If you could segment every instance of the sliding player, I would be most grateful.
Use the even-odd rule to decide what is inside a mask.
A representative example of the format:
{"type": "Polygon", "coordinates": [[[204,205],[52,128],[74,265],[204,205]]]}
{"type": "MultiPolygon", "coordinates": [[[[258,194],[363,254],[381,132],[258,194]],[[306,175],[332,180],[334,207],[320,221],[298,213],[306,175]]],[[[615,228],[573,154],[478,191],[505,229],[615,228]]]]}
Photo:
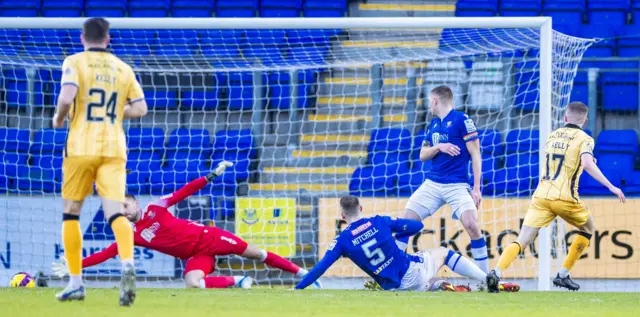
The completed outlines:
{"type": "Polygon", "coordinates": [[[69,117],[69,132],[64,149],[62,193],[63,210],[62,238],[65,257],[69,264],[70,278],[67,288],[55,295],[59,301],[84,300],[85,290],[82,281],[82,235],[79,219],[84,199],[93,192],[94,181],[101,200],[105,216],[114,233],[122,266],[122,276],[120,288],[120,306],[131,306],[135,298],[135,274],[133,254],[133,235],[130,225],[121,212],[125,192],[127,151],[122,119],[140,118],[146,114],[147,107],[142,90],[130,66],[111,54],[107,48],[109,41],[109,24],[104,18],[91,18],[84,21],[81,38],[85,51],[68,57],[63,62],[62,70],[61,89],[52,123],[55,128],[62,127],[67,116],[69,117]]]}
{"type": "MultiPolygon", "coordinates": [[[[232,254],[263,262],[268,265],[294,274],[301,278],[308,272],[291,262],[273,253],[265,251],[247,243],[230,232],[218,228],[205,226],[199,223],[177,218],[169,212],[168,208],[202,189],[214,178],[221,175],[227,167],[233,166],[231,162],[224,161],[219,164],[214,172],[191,182],[172,194],[163,197],[158,201],[150,203],[144,211],[139,208],[137,200],[129,194],[124,205],[124,214],[134,225],[134,239],[135,245],[158,251],[178,258],[187,260],[185,271],[185,283],[188,288],[224,288],[236,285],[245,288],[250,287],[253,279],[240,277],[226,277],[206,276],[215,270],[215,257],[232,254]]],[[[85,258],[83,262],[83,267],[92,266],[103,262],[117,255],[117,245],[113,244],[104,250],[85,258]]],[[[66,268],[63,263],[54,263],[54,271],[64,276],[66,268]]]]}
{"type": "MultiPolygon", "coordinates": [[[[420,159],[424,161],[433,160],[433,168],[426,176],[427,180],[412,195],[406,205],[404,218],[422,220],[433,215],[444,203],[449,204],[452,210],[452,218],[461,222],[471,239],[471,252],[476,263],[486,274],[489,270],[487,247],[485,240],[478,223],[478,211],[482,198],[480,186],[482,172],[480,148],[477,129],[472,119],[464,113],[453,109],[453,94],[450,88],[446,86],[439,86],[430,91],[430,111],[435,117],[428,126],[426,139],[423,143],[420,153],[420,159]],[[472,162],[474,186],[471,192],[468,183],[468,168],[469,158],[472,162]]],[[[403,250],[407,247],[409,236],[397,240],[398,246],[403,250]]]]}
{"type": "Polygon", "coordinates": [[[579,232],[576,239],[572,244],[562,267],[553,281],[553,285],[576,291],[581,287],[571,279],[569,272],[589,245],[589,241],[595,229],[593,217],[578,196],[579,179],[584,169],[595,179],[610,190],[623,204],[627,201],[621,190],[610,183],[597,166],[593,154],[594,140],[581,129],[587,121],[588,107],[580,102],[572,102],[567,106],[564,119],[566,124],[563,128],[557,129],[550,134],[545,145],[546,160],[539,184],[533,195],[533,199],[525,217],[521,231],[516,240],[507,247],[499,258],[496,268],[488,274],[487,279],[488,290],[495,293],[499,292],[498,285],[502,273],[522,251],[526,247],[532,243],[541,227],[545,227],[559,216],[568,223],[578,228],[579,232]]]}
{"type": "Polygon", "coordinates": [[[434,290],[433,278],[439,269],[444,265],[448,266],[453,272],[482,281],[487,275],[472,262],[459,254],[445,248],[441,247],[410,255],[399,249],[396,244],[393,233],[396,239],[411,236],[419,232],[423,228],[423,224],[417,220],[399,219],[383,216],[376,216],[369,218],[363,217],[358,198],[354,196],[345,196],[340,201],[342,216],[348,225],[335,239],[320,262],[308,273],[296,287],[296,289],[303,289],[315,282],[330,266],[342,256],[347,257],[377,282],[383,290],[406,291],[427,291],[434,290]]]}

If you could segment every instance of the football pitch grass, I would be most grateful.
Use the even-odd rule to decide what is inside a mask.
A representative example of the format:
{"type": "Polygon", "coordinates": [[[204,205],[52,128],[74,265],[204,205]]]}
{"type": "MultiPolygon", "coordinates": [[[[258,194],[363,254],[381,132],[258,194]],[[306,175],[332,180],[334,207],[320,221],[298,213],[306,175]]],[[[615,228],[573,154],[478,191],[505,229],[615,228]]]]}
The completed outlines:
{"type": "Polygon", "coordinates": [[[21,317],[72,316],[101,317],[134,316],[138,317],[149,316],[157,317],[210,316],[320,316],[324,317],[341,316],[403,316],[463,316],[467,317],[488,316],[514,316],[518,317],[541,316],[640,316],[640,293],[521,292],[513,294],[464,293],[397,293],[377,291],[350,290],[315,290],[293,291],[281,289],[257,289],[251,290],[235,289],[213,290],[187,289],[139,289],[134,307],[118,307],[118,291],[114,289],[89,289],[85,302],[58,303],[54,298],[56,289],[16,289],[0,288],[0,304],[1,316],[21,317]]]}

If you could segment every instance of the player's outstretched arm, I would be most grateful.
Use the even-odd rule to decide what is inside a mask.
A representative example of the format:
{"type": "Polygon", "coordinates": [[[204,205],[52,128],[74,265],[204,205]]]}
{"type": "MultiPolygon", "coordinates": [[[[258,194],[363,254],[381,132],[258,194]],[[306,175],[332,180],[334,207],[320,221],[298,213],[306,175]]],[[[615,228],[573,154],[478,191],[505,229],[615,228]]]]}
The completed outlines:
{"type": "Polygon", "coordinates": [[[223,174],[226,169],[234,164],[228,161],[224,161],[219,163],[214,171],[205,176],[192,181],[187,184],[172,194],[165,196],[158,202],[153,203],[153,204],[168,208],[174,205],[192,195],[200,190],[206,186],[210,181],[219,176],[223,174]]]}
{"type": "Polygon", "coordinates": [[[332,249],[328,250],[324,256],[304,277],[301,281],[294,289],[303,289],[314,283],[318,279],[340,258],[341,254],[339,250],[339,246],[337,245],[332,249]]]}
{"type": "Polygon", "coordinates": [[[619,198],[620,202],[624,203],[626,202],[626,198],[623,192],[618,188],[612,184],[610,182],[603,174],[597,165],[596,166],[595,160],[591,153],[583,153],[581,156],[581,162],[584,167],[584,170],[591,176],[601,184],[606,187],[615,195],[619,198]]]}
{"type": "Polygon", "coordinates": [[[389,225],[392,231],[396,233],[395,238],[397,239],[401,239],[405,237],[410,237],[416,234],[422,230],[424,226],[423,223],[417,220],[407,219],[403,219],[387,217],[389,220],[389,225]]]}
{"type": "MultiPolygon", "coordinates": [[[[83,259],[82,264],[82,268],[90,267],[104,262],[118,255],[117,246],[118,244],[114,243],[105,249],[99,252],[93,254],[83,259]]],[[[66,260],[64,258],[60,261],[52,263],[52,270],[54,275],[60,278],[62,278],[69,274],[66,260]]]]}

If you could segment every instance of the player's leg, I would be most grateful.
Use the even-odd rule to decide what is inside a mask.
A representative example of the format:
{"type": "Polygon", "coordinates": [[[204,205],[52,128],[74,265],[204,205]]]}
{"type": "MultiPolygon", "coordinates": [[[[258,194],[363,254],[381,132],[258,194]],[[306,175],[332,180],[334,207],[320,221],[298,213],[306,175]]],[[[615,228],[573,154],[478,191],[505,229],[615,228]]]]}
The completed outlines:
{"type": "Polygon", "coordinates": [[[443,266],[447,266],[454,272],[462,276],[471,278],[480,281],[484,281],[486,277],[486,273],[481,270],[474,262],[458,253],[443,247],[436,248],[425,251],[430,255],[434,262],[436,270],[436,272],[443,266]]]}
{"type": "Polygon", "coordinates": [[[207,276],[215,270],[215,257],[208,255],[198,255],[188,259],[185,268],[185,283],[187,288],[227,288],[237,286],[244,288],[250,288],[253,282],[252,278],[245,276],[207,276]]]}
{"type": "Polygon", "coordinates": [[[95,166],[91,159],[83,157],[65,157],[63,164],[63,182],[62,186],[63,212],[62,237],[65,256],[69,269],[70,280],[66,289],[56,295],[59,300],[69,300],[84,299],[85,293],[82,281],[82,232],[80,226],[79,219],[83,203],[85,197],[91,193],[93,183],[95,176],[95,166]]]}
{"type": "Polygon", "coordinates": [[[478,211],[474,201],[469,192],[468,185],[464,184],[453,184],[442,189],[446,203],[452,208],[452,219],[459,220],[470,237],[471,243],[471,249],[472,255],[477,265],[487,274],[489,270],[488,253],[485,238],[481,231],[481,227],[478,220],[478,211]]]}
{"type": "Polygon", "coordinates": [[[301,268],[292,262],[276,254],[257,247],[253,245],[248,244],[246,249],[240,255],[246,258],[262,262],[269,266],[274,267],[279,269],[293,274],[299,277],[303,277],[309,272],[306,270],[301,268]]]}
{"type": "Polygon", "coordinates": [[[497,265],[487,276],[487,283],[488,291],[494,293],[499,292],[499,284],[502,273],[515,259],[521,252],[533,242],[538,233],[539,229],[546,226],[557,217],[551,210],[549,205],[550,201],[547,200],[534,198],[525,216],[524,222],[519,234],[515,241],[508,245],[503,251],[498,260],[497,265]]]}
{"type": "MultiPolygon", "coordinates": [[[[243,240],[232,233],[215,227],[209,230],[208,235],[211,244],[210,249],[213,254],[222,255],[235,254],[250,259],[262,262],[269,266],[291,273],[301,278],[309,272],[299,267],[295,264],[274,253],[261,249],[253,245],[250,245],[243,240]]],[[[315,285],[320,287],[320,284],[315,285]]]]}
{"type": "MultiPolygon", "coordinates": [[[[432,215],[434,213],[444,204],[444,199],[439,195],[440,191],[435,183],[427,180],[420,187],[420,188],[413,193],[406,204],[404,218],[421,221],[432,215]]],[[[404,250],[407,248],[410,237],[407,236],[397,240],[396,243],[400,249],[404,250]]]]}
{"type": "Polygon", "coordinates": [[[120,291],[120,304],[123,306],[128,306],[132,304],[135,299],[135,271],[133,255],[134,246],[133,233],[131,226],[129,222],[122,212],[122,205],[124,198],[126,187],[126,160],[119,158],[103,158],[102,163],[97,169],[96,176],[96,186],[99,194],[102,200],[102,207],[106,218],[113,231],[118,248],[118,252],[122,265],[122,271],[120,291]]]}
{"type": "Polygon", "coordinates": [[[558,213],[566,222],[578,228],[579,231],[571,246],[562,266],[553,282],[556,286],[566,288],[572,290],[579,290],[580,286],[571,279],[570,275],[570,271],[586,249],[588,248],[590,240],[595,230],[595,223],[592,216],[582,204],[573,204],[561,202],[556,203],[564,206],[558,206],[559,210],[561,207],[563,211],[558,213]]]}

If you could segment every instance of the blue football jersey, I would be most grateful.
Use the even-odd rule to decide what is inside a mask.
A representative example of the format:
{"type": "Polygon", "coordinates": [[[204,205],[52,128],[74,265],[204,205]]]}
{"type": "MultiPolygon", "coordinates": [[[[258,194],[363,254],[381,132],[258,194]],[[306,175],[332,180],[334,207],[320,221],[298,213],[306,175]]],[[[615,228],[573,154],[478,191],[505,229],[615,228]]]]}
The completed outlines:
{"type": "Polygon", "coordinates": [[[429,125],[425,140],[428,146],[435,146],[441,143],[450,143],[460,147],[460,155],[456,156],[452,156],[441,152],[435,155],[432,160],[432,170],[425,176],[431,181],[444,184],[459,183],[467,183],[469,180],[469,163],[470,155],[466,147],[466,143],[478,139],[478,133],[474,122],[468,115],[460,111],[452,110],[444,119],[434,118],[429,125]]]}
{"type": "Polygon", "coordinates": [[[322,260],[305,277],[296,288],[305,288],[318,278],[341,256],[347,257],[378,283],[385,290],[393,289],[399,287],[403,278],[409,267],[411,261],[416,262],[422,262],[422,258],[407,254],[397,247],[393,233],[397,233],[396,238],[401,235],[410,236],[418,232],[423,228],[423,224],[419,221],[404,219],[399,219],[383,216],[375,216],[368,218],[363,218],[349,225],[333,241],[322,260]]]}

